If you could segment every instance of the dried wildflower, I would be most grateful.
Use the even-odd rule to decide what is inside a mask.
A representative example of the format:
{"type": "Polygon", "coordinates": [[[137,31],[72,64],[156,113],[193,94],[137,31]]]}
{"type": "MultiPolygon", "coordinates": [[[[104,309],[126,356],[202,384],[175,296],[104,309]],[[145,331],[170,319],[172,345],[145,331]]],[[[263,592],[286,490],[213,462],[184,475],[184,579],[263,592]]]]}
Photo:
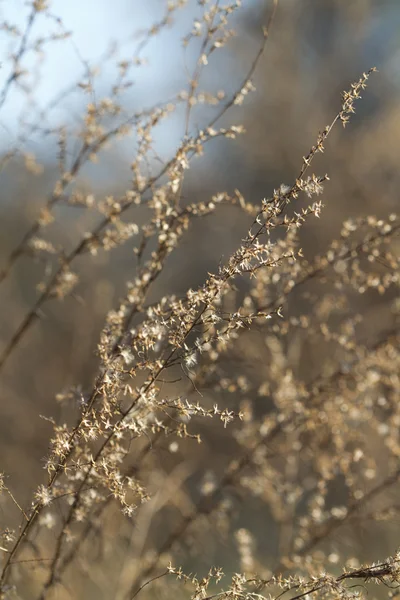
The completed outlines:
{"type": "MultiPolygon", "coordinates": [[[[65,298],[78,284],[75,263],[98,264],[92,257],[131,243],[133,264],[125,275],[125,292],[108,310],[97,346],[97,364],[85,374],[86,387],[73,386],[58,393],[59,419],[45,419],[53,430],[45,466],[48,481],[39,485],[26,512],[0,476],[1,498],[21,514],[23,525],[14,535],[7,527],[2,532],[4,558],[1,578],[2,594],[8,581],[18,581],[26,560],[51,557],[38,584],[42,600],[50,596],[77,564],[92,565],[94,544],[101,540],[100,569],[115,569],[109,558],[120,544],[130,569],[121,568],[120,584],[127,589],[104,592],[134,598],[147,584],[172,585],[187,584],[196,600],[217,596],[250,600],[290,593],[292,600],[314,595],[350,599],[361,595],[348,584],[360,580],[388,584],[399,582],[399,555],[368,566],[341,555],[340,534],[360,521],[377,524],[398,518],[398,506],[383,506],[381,493],[399,483],[399,339],[396,294],[400,280],[398,244],[399,218],[394,214],[346,219],[337,238],[315,257],[302,247],[304,227],[324,210],[320,198],[328,175],[315,175],[310,169],[336,122],[347,123],[372,70],[345,92],[336,118],[320,132],[290,184],[282,184],[263,200],[247,200],[242,192],[212,191],[207,199],[185,194],[187,176],[215,140],[233,140],[244,133],[244,126],[217,122],[254,90],[254,72],[270,30],[263,25],[261,47],[244,80],[231,95],[203,87],[203,75],[235,34],[230,23],[242,3],[199,0],[183,44],[194,50],[186,88],[163,103],[129,114],[123,97],[133,84],[132,70],[147,63],[142,50],[171,23],[185,1],[167,2],[162,18],[140,34],[137,47],[124,58],[115,49],[116,80],[103,93],[98,83],[99,70],[86,64],[78,87],[85,95],[85,109],[73,128],[61,125],[54,130],[58,168],[57,180],[40,213],[10,257],[1,279],[7,277],[20,255],[57,255],[57,264],[47,256],[45,277],[37,300],[5,345],[0,365],[4,365],[48,303],[65,298]],[[209,218],[221,210],[242,210],[243,232],[232,251],[202,280],[186,290],[160,293],[159,278],[169,273],[170,258],[183,242],[190,242],[193,221],[209,218]],[[129,135],[129,188],[118,192],[92,192],[82,180],[84,165],[102,163],[110,146],[129,135]],[[198,577],[170,564],[171,557],[181,550],[208,556],[206,543],[219,537],[235,544],[241,569],[216,592],[224,572],[215,566],[198,577]],[[380,339],[364,341],[361,334],[366,317],[352,297],[372,293],[389,300],[390,323],[380,339]],[[264,533],[239,522],[244,504],[262,507],[279,535],[279,557],[273,564],[256,549],[264,533]],[[184,114],[182,138],[167,161],[154,150],[160,127],[182,106],[184,114]],[[46,225],[64,225],[62,210],[75,215],[78,226],[66,249],[47,238],[46,225]],[[220,441],[211,469],[204,457],[211,439],[220,441]],[[205,105],[212,116],[203,122],[194,114],[205,105]],[[346,566],[340,576],[335,565],[346,566]]],[[[31,48],[41,53],[44,40],[29,41],[34,20],[42,13],[61,28],[50,36],[53,41],[67,37],[61,23],[49,13],[47,2],[33,2],[25,33],[6,23],[1,28],[19,40],[19,50],[13,56],[12,73],[0,96],[0,108],[15,83],[23,87],[28,79],[21,60],[31,48]]],[[[40,172],[33,156],[23,153],[28,169],[40,172]]],[[[73,348],[87,356],[78,336],[73,348]]],[[[176,595],[169,586],[159,595],[176,595]]],[[[80,282],[84,288],[87,276],[83,268],[80,282]]]]}

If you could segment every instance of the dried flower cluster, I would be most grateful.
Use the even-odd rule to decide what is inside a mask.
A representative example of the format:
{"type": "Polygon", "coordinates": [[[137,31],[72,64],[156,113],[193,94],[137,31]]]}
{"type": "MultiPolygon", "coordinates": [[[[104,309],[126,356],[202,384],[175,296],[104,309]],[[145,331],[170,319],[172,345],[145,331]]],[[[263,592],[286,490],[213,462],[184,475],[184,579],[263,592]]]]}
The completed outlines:
{"type": "MultiPolygon", "coordinates": [[[[320,132],[290,184],[282,184],[264,199],[246,200],[240,191],[216,193],[206,200],[186,199],[182,189],[195,158],[204,154],[213,139],[234,140],[245,131],[241,125],[219,123],[255,89],[252,79],[265,48],[278,3],[272,2],[258,52],[244,80],[231,95],[199,89],[203,72],[234,35],[232,21],[242,2],[202,1],[182,45],[196,55],[187,88],[169,101],[128,115],[122,98],[131,85],[131,72],[146,61],[141,55],[152,38],[171,25],[186,1],[168,2],[164,16],[142,36],[131,58],[118,61],[119,76],[103,99],[96,93],[96,71],[84,63],[84,77],[73,87],[86,95],[86,112],[74,127],[63,125],[50,131],[57,138],[59,176],[33,224],[15,247],[1,271],[1,282],[10,279],[21,258],[45,262],[43,280],[36,282],[37,298],[4,345],[0,359],[1,374],[47,306],[75,295],[86,282],[80,275],[79,259],[91,260],[131,243],[136,264],[125,278],[125,293],[106,315],[97,348],[97,371],[91,386],[60,389],[55,400],[67,418],[48,419],[53,429],[45,462],[47,480],[39,482],[26,508],[18,499],[8,478],[0,476],[1,498],[19,513],[21,524],[14,528],[1,524],[0,598],[83,598],[70,575],[80,568],[101,586],[102,570],[107,573],[106,597],[190,597],[194,599],[228,598],[246,600],[309,597],[352,599],[364,596],[367,584],[381,584],[393,596],[400,581],[399,553],[383,562],[362,566],[355,555],[342,555],[334,535],[364,522],[377,524],[398,518],[400,506],[389,496],[400,480],[400,375],[398,286],[400,281],[399,215],[354,217],[344,221],[340,234],[323,253],[306,258],[300,243],[301,231],[324,212],[321,196],[329,177],[311,171],[334,126],[347,124],[375,68],[365,73],[344,94],[332,123],[320,132]],[[196,222],[214,215],[223,207],[242,211],[243,233],[233,252],[197,287],[165,294],[154,301],[153,290],[161,275],[168,274],[174,254],[187,241],[196,222]],[[101,198],[81,185],[79,175],[88,162],[97,163],[110,145],[128,137],[136,151],[130,162],[130,188],[101,198]],[[238,558],[229,585],[219,563],[202,578],[177,566],[182,550],[203,560],[221,540],[227,540],[238,558]],[[237,522],[242,505],[262,507],[274,527],[276,541],[275,563],[263,559],[256,530],[237,522]],[[182,108],[184,125],[182,140],[170,160],[154,160],[156,129],[182,108]],[[390,318],[373,338],[364,335],[365,316],[357,300],[375,291],[387,301],[390,318]],[[85,212],[79,240],[54,240],[50,230],[63,219],[63,207],[85,212]],[[195,458],[215,435],[228,450],[203,464],[195,458]],[[191,119],[198,104],[206,104],[214,110],[206,126],[195,129],[191,119]],[[302,372],[300,355],[310,355],[318,352],[316,373],[302,372]],[[113,554],[123,552],[118,578],[114,576],[113,554]],[[166,466],[171,457],[178,457],[173,469],[166,466]]],[[[67,41],[69,34],[50,11],[49,2],[34,1],[23,32],[3,23],[3,31],[17,39],[17,51],[12,55],[11,71],[0,93],[0,110],[16,85],[29,92],[29,78],[23,66],[26,55],[43,52],[43,45],[67,41]],[[45,16],[55,25],[47,39],[33,39],[34,23],[45,16]]],[[[41,128],[40,120],[26,125],[17,146],[1,158],[3,170],[19,155],[21,143],[41,128]]],[[[42,168],[31,153],[22,153],[26,169],[38,175],[42,168]]],[[[69,90],[53,102],[62,102],[69,90]]]]}

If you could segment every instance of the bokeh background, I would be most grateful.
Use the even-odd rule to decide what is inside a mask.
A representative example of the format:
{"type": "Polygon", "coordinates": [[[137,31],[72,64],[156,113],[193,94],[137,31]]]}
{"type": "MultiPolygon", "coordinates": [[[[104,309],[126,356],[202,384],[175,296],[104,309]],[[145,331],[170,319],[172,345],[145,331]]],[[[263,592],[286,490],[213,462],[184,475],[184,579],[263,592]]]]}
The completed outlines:
{"type": "MultiPolygon", "coordinates": [[[[203,156],[195,159],[185,181],[183,197],[191,201],[203,201],[219,191],[239,189],[245,198],[255,203],[270,195],[281,183],[290,184],[298,174],[303,156],[340,107],[341,92],[373,65],[378,70],[347,129],[336,128],[327,142],[325,155],[318,157],[313,170],[331,176],[323,197],[324,208],[320,221],[300,232],[306,257],[323,251],[346,218],[372,213],[381,216],[398,210],[400,129],[400,5],[398,0],[280,0],[264,54],[253,79],[256,91],[247,96],[242,106],[233,107],[224,118],[224,124],[243,124],[247,133],[235,140],[214,140],[203,156]]],[[[57,139],[50,131],[62,124],[72,133],[77,128],[89,98],[75,82],[85,78],[89,65],[97,70],[93,74],[97,99],[108,96],[118,74],[118,62],[132,56],[137,48],[145,62],[131,73],[132,86],[123,94],[123,108],[130,114],[188,89],[188,71],[192,71],[199,47],[196,41],[185,50],[182,43],[201,7],[193,0],[173,14],[172,23],[147,40],[148,29],[163,18],[167,2],[160,0],[83,0],[51,1],[52,18],[38,19],[31,32],[32,38],[53,36],[55,32],[72,32],[68,39],[50,40],[41,55],[29,51],[23,63],[29,75],[10,90],[0,112],[2,167],[0,174],[0,268],[36,217],[57,180],[57,139]],[[26,167],[32,153],[41,167],[34,174],[26,167]]],[[[24,337],[2,371],[0,385],[0,469],[22,504],[29,502],[31,493],[41,479],[51,426],[42,416],[64,419],[55,395],[71,386],[89,387],[96,367],[96,343],[106,313],[124,292],[126,280],[134,277],[136,261],[130,241],[116,251],[78,258],[76,266],[81,281],[72,297],[47,303],[38,320],[24,337]]],[[[167,270],[153,288],[152,301],[167,292],[180,292],[197,285],[235,248],[249,227],[241,210],[222,208],[216,217],[196,222],[179,250],[170,257],[167,270]]],[[[237,34],[221,52],[214,54],[200,81],[200,87],[213,93],[223,89],[230,97],[248,70],[261,43],[261,28],[272,8],[272,2],[245,0],[231,22],[237,34]]],[[[0,289],[0,349],[4,347],[38,295],[37,287],[47,272],[44,262],[24,255],[0,289]]],[[[85,165],[77,177],[76,188],[92,192],[97,199],[120,194],[128,187],[135,146],[127,139],[113,141],[97,163],[85,165]]],[[[0,5],[1,90],[10,72],[10,57],[21,40],[6,30],[13,24],[23,33],[30,8],[21,0],[3,0],[0,5]]],[[[45,238],[70,249],[98,217],[80,208],[60,206],[55,209],[56,220],[45,232],[45,238]]],[[[185,107],[180,108],[155,131],[154,148],[163,161],[171,157],[184,133],[185,107]]],[[[372,294],[357,300],[365,322],[365,339],[390,320],[390,298],[372,294]]],[[[191,113],[191,132],[204,126],[215,108],[199,104],[191,113]]],[[[303,346],[304,377],[313,370],[318,351],[303,346]]],[[[228,449],[215,436],[213,452],[222,465],[228,449]]],[[[391,542],[389,534],[376,543],[384,552],[391,542]]],[[[206,465],[207,451],[198,453],[206,465]]],[[[351,543],[363,545],[355,534],[351,543]]]]}

